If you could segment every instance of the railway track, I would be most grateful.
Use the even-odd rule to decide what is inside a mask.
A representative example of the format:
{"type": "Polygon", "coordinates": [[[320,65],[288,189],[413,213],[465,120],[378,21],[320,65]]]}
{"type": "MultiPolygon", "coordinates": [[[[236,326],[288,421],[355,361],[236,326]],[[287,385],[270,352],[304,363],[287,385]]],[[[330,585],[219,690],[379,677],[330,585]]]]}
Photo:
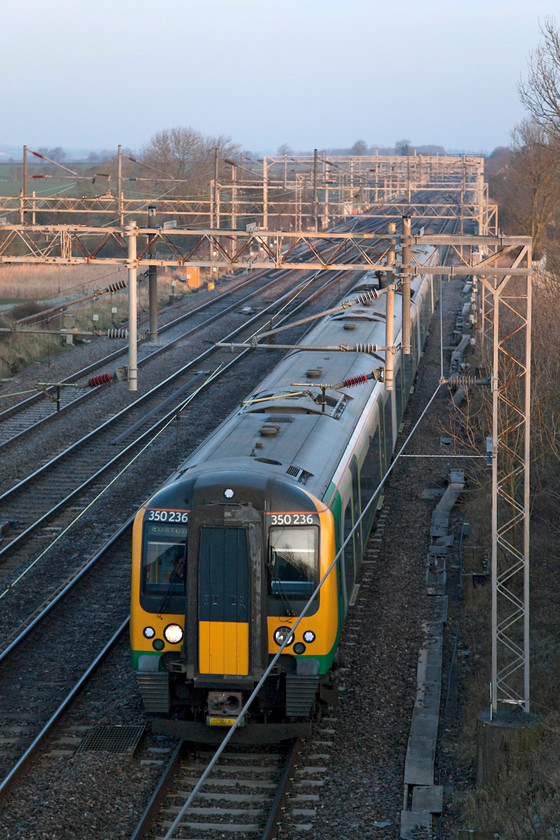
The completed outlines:
{"type": "MultiPolygon", "coordinates": [[[[128,613],[129,557],[130,534],[126,522],[118,536],[86,563],[81,563],[79,541],[73,554],[67,547],[56,550],[56,574],[48,561],[35,565],[34,555],[50,545],[53,535],[61,532],[83,502],[75,499],[79,492],[82,496],[86,483],[99,481],[101,474],[115,459],[115,445],[106,438],[99,448],[104,451],[99,463],[94,463],[91,444],[96,430],[34,472],[3,497],[4,515],[27,516],[18,536],[1,549],[4,646],[0,667],[5,675],[1,692],[6,737],[0,751],[0,767],[10,780],[15,767],[23,768],[36,747],[40,744],[84,679],[84,675],[103,655],[100,651],[121,633],[128,613]],[[69,468],[67,458],[87,445],[88,478],[78,475],[80,468],[69,468]],[[71,491],[51,470],[60,465],[65,476],[74,473],[71,491]],[[18,585],[18,576],[25,572],[29,586],[18,585]],[[31,534],[40,529],[37,540],[30,541],[31,534]],[[63,520],[61,510],[69,505],[70,509],[63,520]],[[11,673],[19,675],[15,682],[9,678],[11,673]]],[[[177,410],[177,399],[168,401],[169,379],[106,423],[111,440],[133,438],[133,447],[177,410]],[[146,418],[146,414],[157,415],[155,422],[142,432],[138,427],[146,418]],[[153,397],[159,405],[146,411],[147,397],[153,397]],[[141,422],[131,417],[134,406],[141,412],[141,422]],[[125,426],[114,431],[118,422],[125,426]]],[[[251,330],[263,319],[268,323],[271,311],[262,311],[240,329],[251,330]]],[[[186,376],[186,384],[193,384],[192,368],[199,362],[198,358],[179,373],[186,376]]],[[[185,397],[174,376],[173,389],[180,402],[185,397]]],[[[311,301],[309,296],[306,301],[284,315],[285,320],[311,301]]],[[[331,276],[317,294],[339,281],[331,276]]],[[[109,535],[101,531],[96,537],[102,541],[109,535]]],[[[292,288],[286,297],[291,298],[295,292],[292,288]]],[[[118,454],[123,455],[129,447],[125,446],[118,454]]],[[[134,509],[141,503],[139,499],[133,502],[134,509]]],[[[274,300],[274,309],[283,301],[274,300]]],[[[88,539],[88,549],[96,541],[88,539]]]]}
{"type": "MultiPolygon", "coordinates": [[[[95,387],[90,387],[89,382],[107,374],[109,366],[113,369],[127,362],[129,348],[125,345],[102,355],[97,360],[76,371],[55,385],[43,384],[42,389],[0,412],[0,449],[13,445],[23,436],[56,419],[62,411],[76,407],[96,393],[95,387]]],[[[278,272],[272,280],[262,271],[217,295],[212,297],[159,327],[157,345],[144,341],[138,341],[139,350],[138,367],[142,368],[169,351],[179,343],[193,337],[220,317],[250,304],[256,296],[274,288],[287,272],[278,272]],[[252,285],[257,287],[247,292],[252,285]]],[[[9,393],[3,399],[9,399],[9,393]]]]}
{"type": "MultiPolygon", "coordinates": [[[[0,704],[4,735],[0,742],[0,799],[22,780],[44,746],[56,744],[56,728],[70,705],[117,641],[126,646],[123,636],[127,624],[130,522],[76,575],[64,584],[25,626],[19,626],[0,657],[0,704]]],[[[295,742],[287,749],[228,747],[196,800],[176,825],[182,836],[210,840],[241,836],[266,840],[277,837],[280,824],[288,818],[290,829],[298,833],[311,830],[322,785],[328,772],[329,749],[333,718],[325,719],[318,725],[312,750],[307,749],[305,759],[295,766],[302,746],[295,742]]],[[[214,754],[205,750],[185,756],[179,748],[163,774],[133,836],[134,840],[144,837],[159,840],[176,820],[184,804],[214,754]]],[[[76,748],[75,726],[71,738],[76,748]]]]}
{"type": "MultiPolygon", "coordinates": [[[[22,509],[28,511],[37,510],[40,499],[43,505],[39,512],[0,553],[2,564],[0,570],[0,598],[2,605],[0,624],[6,644],[11,646],[19,639],[34,616],[40,615],[48,601],[52,601],[85,564],[83,558],[101,551],[99,546],[112,535],[116,527],[140,505],[148,491],[134,487],[135,496],[128,490],[122,491],[121,496],[126,497],[126,506],[120,503],[117,490],[105,505],[118,512],[104,519],[75,520],[91,499],[108,481],[106,474],[109,464],[114,470],[119,468],[115,461],[136,449],[177,411],[176,399],[157,415],[147,429],[135,429],[128,411],[120,418],[123,448],[115,456],[115,426],[110,422],[107,428],[111,435],[100,443],[100,462],[96,464],[92,449],[92,438],[88,436],[70,449],[78,453],[78,467],[85,458],[90,477],[76,482],[76,471],[68,467],[66,452],[17,488],[17,497],[12,502],[15,516],[22,509]],[[74,484],[70,490],[64,487],[64,480],[74,472],[74,484]],[[76,526],[73,530],[68,525],[73,521],[76,526]]],[[[127,532],[122,538],[113,560],[109,561],[106,582],[92,589],[89,600],[96,605],[103,596],[103,613],[107,611],[105,592],[114,588],[117,577],[123,598],[119,615],[112,625],[122,621],[128,610],[130,536],[127,532]]],[[[87,631],[83,614],[76,624],[84,633],[94,638],[98,635],[96,630],[87,631]]],[[[79,635],[65,642],[70,649],[82,649],[83,645],[79,635]]],[[[58,616],[66,638],[68,634],[63,611],[58,616]]],[[[191,382],[193,377],[189,372],[186,381],[191,382]]],[[[20,673],[19,665],[14,667],[14,673],[20,673]]],[[[153,475],[148,486],[153,486],[153,475]]]]}
{"type": "Polygon", "coordinates": [[[191,751],[187,745],[178,745],[162,775],[131,840],[161,840],[172,828],[174,836],[190,838],[224,839],[244,837],[248,840],[271,840],[276,836],[282,808],[289,792],[296,762],[302,743],[296,740],[286,744],[268,748],[227,746],[217,761],[203,786],[187,810],[182,814],[184,804],[206,770],[214,755],[212,751],[201,748],[191,751]]]}
{"type": "MultiPolygon", "coordinates": [[[[94,493],[99,489],[98,480],[105,481],[107,469],[117,466],[117,462],[176,415],[187,399],[199,396],[201,383],[208,380],[208,371],[220,368],[225,370],[246,356],[250,349],[232,357],[228,350],[212,348],[205,350],[142,396],[26,476],[0,497],[3,518],[13,523],[11,537],[0,550],[0,560],[10,554],[12,567],[14,552],[36,532],[71,503],[88,488],[94,493]],[[200,371],[200,364],[209,365],[206,372],[200,371]]],[[[292,290],[221,339],[226,341],[241,334],[250,335],[258,326],[269,322],[271,310],[276,310],[279,304],[294,296],[292,290]]],[[[307,306],[316,296],[330,289],[338,278],[332,276],[313,294],[284,314],[278,323],[290,318],[298,311],[307,306]]],[[[65,523],[59,520],[54,528],[58,533],[65,523]]]]}
{"type": "MultiPolygon", "coordinates": [[[[100,593],[103,592],[103,605],[104,623],[102,620],[103,632],[107,637],[112,633],[108,623],[117,625],[119,617],[118,613],[121,606],[116,606],[114,618],[109,623],[108,614],[104,601],[107,588],[107,580],[114,581],[115,589],[122,589],[119,566],[122,559],[124,568],[128,569],[128,555],[115,561],[115,557],[119,558],[118,549],[117,554],[113,556],[113,560],[108,560],[105,566],[104,578],[105,583],[90,584],[84,597],[80,600],[77,613],[71,613],[68,606],[62,607],[60,614],[56,614],[53,606],[51,614],[54,630],[53,635],[46,637],[44,629],[37,630],[38,634],[32,644],[39,652],[39,659],[29,663],[23,646],[18,654],[21,658],[17,660],[7,658],[6,662],[10,661],[14,664],[8,666],[7,673],[15,673],[19,675],[28,670],[31,685],[30,704],[24,708],[21,699],[24,693],[23,682],[19,682],[11,687],[11,693],[14,704],[12,722],[8,737],[12,739],[12,743],[20,737],[28,743],[35,737],[32,732],[22,732],[16,733],[16,728],[25,729],[28,723],[39,706],[45,705],[45,698],[51,695],[52,684],[58,681],[64,693],[72,681],[68,678],[58,677],[56,670],[61,660],[67,658],[66,651],[73,647],[83,653],[82,660],[86,658],[83,649],[83,637],[101,636],[99,625],[91,624],[91,631],[82,623],[83,617],[88,615],[88,604],[95,613],[95,604],[99,613],[100,593]],[[76,625],[78,631],[75,636],[66,635],[69,625],[76,625]],[[56,640],[60,635],[64,631],[64,647],[57,647],[56,640]],[[42,656],[45,661],[45,670],[41,670],[41,649],[42,656]],[[35,693],[34,678],[37,683],[37,674],[40,674],[35,693]],[[43,636],[47,641],[45,647],[41,647],[43,636]],[[97,592],[97,599],[92,598],[92,592],[97,592]]],[[[209,793],[215,793],[214,797],[208,796],[205,801],[209,804],[202,806],[202,799],[196,807],[201,809],[201,813],[196,814],[198,829],[190,828],[181,829],[182,836],[201,837],[201,830],[205,832],[202,836],[207,837],[227,837],[229,815],[235,819],[239,819],[239,813],[225,814],[226,809],[238,811],[237,807],[231,804],[234,800],[222,800],[220,794],[227,790],[228,782],[223,785],[218,785],[216,791],[209,790],[209,793]],[[210,825],[217,825],[216,834],[206,833],[214,830],[210,825]],[[206,827],[200,828],[201,823],[206,827]],[[186,830],[192,833],[185,834],[186,830]],[[216,820],[216,815],[221,818],[216,820]]],[[[313,809],[314,798],[320,788],[321,783],[320,779],[314,780],[315,786],[307,787],[308,794],[295,794],[304,797],[296,804],[292,803],[292,813],[296,820],[291,822],[292,826],[297,826],[298,833],[305,830],[305,821],[313,809]],[[297,822],[297,816],[301,816],[301,822],[297,822]],[[301,814],[297,813],[299,808],[301,814]]],[[[183,782],[183,786],[178,792],[175,799],[166,800],[161,819],[160,829],[164,830],[176,816],[194,782],[194,774],[191,767],[191,780],[183,782]]],[[[261,833],[256,833],[254,837],[274,837],[274,834],[263,834],[265,817],[261,809],[260,816],[256,817],[256,813],[249,815],[249,819],[256,821],[244,825],[257,825],[257,830],[261,833]]],[[[244,763],[245,759],[239,757],[240,749],[232,748],[235,752],[230,762],[235,766],[235,761],[244,763]]],[[[321,762],[329,757],[318,753],[315,757],[317,766],[320,772],[321,762]]],[[[230,836],[242,836],[246,828],[239,829],[230,836]]],[[[200,776],[200,770],[206,765],[204,759],[196,769],[200,776]]],[[[0,698],[2,708],[6,708],[5,695],[0,698]]],[[[36,720],[34,724],[36,728],[42,726],[41,721],[36,720]]],[[[240,782],[240,771],[238,771],[236,782],[240,782]]],[[[250,809],[255,812],[259,809],[251,805],[250,809]]],[[[164,834],[161,832],[154,836],[161,838],[164,834]]],[[[224,783],[227,778],[227,771],[224,771],[224,783]]],[[[243,823],[237,822],[230,827],[238,826],[243,823]]],[[[4,685],[9,685],[9,679],[4,681],[4,685]]],[[[130,538],[124,533],[125,542],[130,538]]],[[[76,600],[73,593],[70,600],[76,600]]],[[[191,809],[190,816],[195,816],[191,809]]],[[[80,667],[75,670],[81,673],[80,667]]],[[[70,662],[70,668],[75,667],[70,662]]],[[[91,653],[95,657],[95,650],[91,653]]],[[[127,602],[124,608],[128,609],[127,602]]],[[[304,778],[307,773],[303,772],[304,778]]],[[[31,630],[29,636],[31,641],[31,630]]],[[[83,669],[83,660],[81,665],[83,669]]],[[[246,793],[241,795],[250,795],[246,793]]]]}
{"type": "Polygon", "coordinates": [[[64,711],[128,625],[127,600],[123,595],[127,585],[127,562],[114,563],[115,554],[108,550],[100,563],[72,587],[71,597],[60,598],[52,608],[41,611],[27,631],[21,630],[21,638],[14,639],[0,657],[0,702],[3,737],[0,741],[0,796],[4,795],[25,770],[38,751],[64,711]],[[98,598],[93,597],[96,580],[107,577],[109,564],[111,576],[122,589],[104,590],[104,609],[100,611],[98,598]]]}
{"type": "MultiPolygon", "coordinates": [[[[1,566],[0,585],[9,586],[10,580],[27,564],[30,554],[41,552],[41,545],[28,546],[29,539],[34,535],[44,544],[55,539],[67,526],[72,516],[63,516],[63,511],[74,505],[70,512],[75,514],[78,496],[84,505],[111,479],[110,470],[114,473],[120,461],[151,434],[175,416],[187,398],[194,398],[205,377],[204,371],[199,370],[200,364],[208,364],[208,369],[226,368],[243,357],[243,352],[232,359],[228,351],[209,347],[132,403],[35,469],[0,496],[4,537],[0,551],[1,566]]],[[[280,307],[305,288],[308,295],[307,301],[291,308],[275,325],[288,319],[315,298],[309,295],[309,280],[304,280],[247,320],[243,312],[243,325],[226,336],[219,336],[222,342],[245,335],[250,337],[261,325],[268,325],[280,307]]],[[[339,280],[337,275],[330,275],[323,287],[327,289],[339,280]]],[[[274,280],[265,284],[265,292],[278,283],[274,280]]],[[[186,337],[183,329],[180,337],[173,340],[174,345],[186,337]]],[[[240,306],[238,301],[227,306],[227,311],[240,306]]],[[[214,323],[215,315],[204,323],[214,323]]],[[[19,434],[9,442],[14,443],[19,439],[19,434]]]]}
{"type": "MultiPolygon", "coordinates": [[[[6,795],[25,773],[53,732],[64,712],[126,629],[127,624],[130,527],[126,524],[114,539],[50,600],[26,626],[20,626],[0,656],[0,703],[3,733],[0,743],[0,798],[6,795]],[[99,595],[103,591],[103,609],[99,610],[99,595]],[[17,674],[17,680],[10,679],[10,674],[17,674]]],[[[259,751],[251,748],[235,747],[225,753],[213,774],[209,785],[181,825],[181,829],[204,831],[207,838],[237,836],[244,830],[246,837],[274,837],[296,754],[296,748],[259,751]]],[[[174,820],[182,802],[194,787],[213,753],[203,751],[178,762],[181,751],[177,751],[145,812],[134,837],[144,837],[165,790],[166,798],[158,817],[164,830],[167,821],[174,820]]]]}
{"type": "MultiPolygon", "coordinates": [[[[19,783],[42,749],[52,740],[63,715],[117,641],[127,648],[124,636],[128,621],[129,548],[133,521],[129,521],[79,572],[63,583],[37,611],[15,629],[0,655],[0,704],[3,736],[0,740],[0,800],[19,783]]],[[[209,831],[208,838],[238,836],[241,830],[248,837],[275,838],[298,749],[292,748],[288,757],[280,759],[286,750],[231,747],[221,760],[201,798],[187,816],[183,828],[209,831]]],[[[163,828],[175,817],[210,760],[212,753],[204,751],[179,764],[171,763],[146,810],[134,837],[144,837],[166,790],[168,795],[158,817],[163,828]]],[[[310,778],[310,772],[321,772],[325,767],[311,768],[307,762],[296,798],[292,804],[292,818],[306,821],[317,798],[316,788],[321,782],[310,778]]]]}

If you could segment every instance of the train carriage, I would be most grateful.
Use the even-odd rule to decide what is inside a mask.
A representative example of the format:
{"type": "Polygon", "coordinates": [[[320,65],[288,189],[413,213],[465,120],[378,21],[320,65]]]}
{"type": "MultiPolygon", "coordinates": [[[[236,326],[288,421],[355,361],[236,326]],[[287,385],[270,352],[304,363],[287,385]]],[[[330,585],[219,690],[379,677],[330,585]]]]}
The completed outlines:
{"type": "MultiPolygon", "coordinates": [[[[387,470],[428,327],[434,299],[430,276],[422,275],[412,282],[412,353],[394,355],[395,388],[391,391],[371,377],[358,387],[320,388],[365,376],[380,364],[369,355],[352,352],[292,350],[231,416],[224,421],[137,514],[133,531],[131,613],[131,639],[134,667],[146,711],[156,715],[152,728],[190,740],[210,741],[223,737],[223,727],[232,724],[287,635],[290,641],[246,714],[246,724],[236,732],[238,740],[269,740],[307,733],[315,708],[332,701],[335,688],[335,657],[341,629],[356,581],[365,544],[373,522],[381,478],[387,470]],[[369,503],[368,509],[294,634],[292,629],[304,606],[369,503]]],[[[323,319],[305,337],[305,345],[331,346],[367,344],[384,346],[386,296],[365,300],[376,279],[367,273],[347,297],[365,301],[323,319]]],[[[400,342],[401,316],[398,304],[395,308],[395,345],[400,342]]]]}

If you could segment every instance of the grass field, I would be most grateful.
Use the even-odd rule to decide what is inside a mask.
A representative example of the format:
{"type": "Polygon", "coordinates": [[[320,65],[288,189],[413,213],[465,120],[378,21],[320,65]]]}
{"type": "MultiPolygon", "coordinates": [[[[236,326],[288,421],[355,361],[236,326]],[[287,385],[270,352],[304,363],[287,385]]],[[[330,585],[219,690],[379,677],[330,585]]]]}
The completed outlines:
{"type": "Polygon", "coordinates": [[[101,266],[79,265],[64,266],[0,264],[0,298],[7,300],[53,300],[62,296],[79,296],[111,284],[127,277],[126,269],[119,266],[101,266]]]}
{"type": "MultiPolygon", "coordinates": [[[[92,175],[96,168],[96,164],[86,163],[74,163],[64,164],[81,176],[79,180],[55,166],[46,162],[37,163],[31,162],[28,157],[28,193],[30,194],[34,191],[39,196],[52,196],[61,194],[78,195],[83,191],[83,183],[80,187],[82,177],[84,183],[91,183],[92,175]],[[44,176],[48,178],[37,178],[32,176],[44,176]],[[70,177],[62,177],[66,175],[70,177]]],[[[0,162],[0,195],[8,197],[18,196],[23,186],[23,166],[21,161],[17,162],[0,162]]]]}

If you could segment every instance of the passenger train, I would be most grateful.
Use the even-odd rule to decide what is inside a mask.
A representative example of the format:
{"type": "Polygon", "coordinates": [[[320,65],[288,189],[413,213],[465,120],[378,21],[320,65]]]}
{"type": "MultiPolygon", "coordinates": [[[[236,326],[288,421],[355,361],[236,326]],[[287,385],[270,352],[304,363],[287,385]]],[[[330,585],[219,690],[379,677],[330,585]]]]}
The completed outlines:
{"type": "MultiPolygon", "coordinates": [[[[222,739],[226,727],[231,726],[287,636],[287,645],[249,707],[235,735],[238,740],[266,742],[308,733],[314,714],[334,701],[336,693],[336,655],[342,628],[355,587],[366,542],[379,504],[380,482],[390,464],[400,423],[413,383],[436,300],[431,275],[412,278],[411,353],[394,355],[394,390],[370,375],[379,362],[366,353],[293,349],[240,406],[210,436],[137,513],[133,530],[130,628],[133,664],[146,712],[154,716],[152,728],[190,741],[211,742],[222,739]],[[349,534],[348,543],[295,631],[291,629],[349,534]],[[366,514],[351,533],[367,506],[366,514]]],[[[364,301],[323,318],[304,337],[305,346],[385,345],[386,295],[375,295],[379,282],[374,272],[366,272],[345,299],[364,301]]],[[[395,295],[395,347],[401,344],[401,295],[395,295]]],[[[414,249],[419,264],[434,263],[438,251],[414,249]]]]}

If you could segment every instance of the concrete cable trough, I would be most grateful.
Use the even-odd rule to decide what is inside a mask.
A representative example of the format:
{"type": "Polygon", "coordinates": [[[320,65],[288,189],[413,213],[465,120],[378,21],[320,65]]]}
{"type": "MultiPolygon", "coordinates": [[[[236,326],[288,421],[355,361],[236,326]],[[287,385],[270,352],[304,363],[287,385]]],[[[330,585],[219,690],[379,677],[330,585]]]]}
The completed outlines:
{"type": "Polygon", "coordinates": [[[445,592],[447,550],[453,545],[454,537],[449,532],[449,519],[451,511],[464,487],[464,474],[457,470],[451,470],[448,486],[432,515],[430,531],[430,547],[427,555],[426,592],[430,600],[430,619],[425,625],[425,642],[419,653],[417,676],[417,689],[406,754],[404,780],[404,799],[401,820],[400,837],[404,840],[412,840],[419,828],[432,832],[433,817],[441,814],[443,807],[443,786],[434,784],[435,762],[441,693],[443,632],[447,617],[448,598],[445,592]]]}

